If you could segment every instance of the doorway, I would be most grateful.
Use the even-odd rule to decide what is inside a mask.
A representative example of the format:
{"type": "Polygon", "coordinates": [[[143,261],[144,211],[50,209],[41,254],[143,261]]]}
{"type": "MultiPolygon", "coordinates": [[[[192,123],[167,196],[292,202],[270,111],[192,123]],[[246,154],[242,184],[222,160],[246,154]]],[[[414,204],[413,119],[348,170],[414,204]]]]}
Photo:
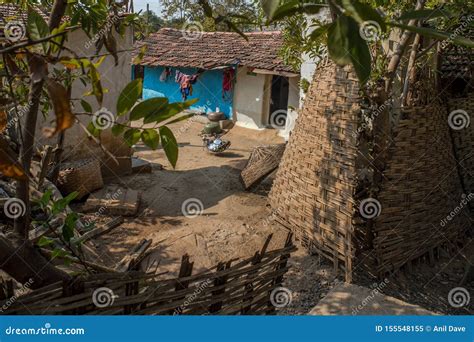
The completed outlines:
{"type": "Polygon", "coordinates": [[[269,123],[272,127],[284,129],[286,122],[288,105],[289,89],[289,81],[287,77],[277,75],[273,75],[272,80],[271,87],[270,104],[270,108],[269,123]]]}

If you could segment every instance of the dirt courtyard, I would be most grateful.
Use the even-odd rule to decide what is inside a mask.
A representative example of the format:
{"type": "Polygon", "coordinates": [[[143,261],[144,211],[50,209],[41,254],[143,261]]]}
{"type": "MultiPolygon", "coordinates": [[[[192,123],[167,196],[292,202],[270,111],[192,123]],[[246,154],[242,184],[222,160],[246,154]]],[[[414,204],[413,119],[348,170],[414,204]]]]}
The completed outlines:
{"type": "Polygon", "coordinates": [[[138,216],[126,218],[124,224],[95,243],[109,251],[104,256],[104,262],[114,264],[143,238],[153,239],[152,254],[148,262],[155,261],[159,262],[158,272],[169,271],[172,276],[176,271],[183,254],[188,253],[194,263],[195,272],[203,271],[219,262],[234,258],[253,255],[260,248],[268,234],[274,233],[273,243],[270,248],[281,247],[286,234],[283,230],[274,228],[268,222],[266,192],[270,187],[265,183],[253,192],[245,192],[239,178],[241,169],[245,166],[248,157],[254,146],[284,142],[276,130],[264,130],[258,131],[235,127],[224,137],[232,142],[231,148],[220,155],[211,155],[204,150],[199,133],[204,126],[204,121],[200,119],[180,122],[170,126],[176,136],[179,146],[179,158],[176,169],[172,169],[166,159],[162,148],[154,151],[143,145],[136,146],[134,155],[150,162],[153,168],[152,173],[134,174],[122,178],[116,183],[141,192],[141,201],[138,216]],[[193,216],[193,209],[198,209],[202,202],[202,213],[193,216]]]}

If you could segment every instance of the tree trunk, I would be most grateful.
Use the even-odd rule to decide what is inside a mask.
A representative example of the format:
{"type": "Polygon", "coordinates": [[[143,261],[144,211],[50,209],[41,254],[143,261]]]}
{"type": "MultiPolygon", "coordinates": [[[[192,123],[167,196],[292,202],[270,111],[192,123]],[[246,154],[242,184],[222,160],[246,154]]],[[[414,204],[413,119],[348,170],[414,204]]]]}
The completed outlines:
{"type": "Polygon", "coordinates": [[[6,272],[17,281],[23,284],[27,282],[31,283],[31,288],[36,289],[60,281],[72,279],[67,273],[60,270],[54,266],[51,262],[44,258],[37,248],[32,245],[29,241],[25,241],[21,238],[10,236],[8,238],[4,235],[0,235],[0,268],[6,272]]]}

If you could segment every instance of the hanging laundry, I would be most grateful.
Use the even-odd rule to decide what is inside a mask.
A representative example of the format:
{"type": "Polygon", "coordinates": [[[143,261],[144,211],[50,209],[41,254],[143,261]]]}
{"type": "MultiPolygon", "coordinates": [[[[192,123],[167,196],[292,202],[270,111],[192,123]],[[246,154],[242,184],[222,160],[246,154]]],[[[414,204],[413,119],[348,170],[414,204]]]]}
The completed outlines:
{"type": "Polygon", "coordinates": [[[222,84],[223,91],[222,96],[224,100],[231,100],[232,98],[232,92],[234,79],[235,71],[233,68],[229,68],[224,70],[223,77],[223,86],[222,84]]]}
{"type": "Polygon", "coordinates": [[[180,89],[182,96],[183,100],[186,100],[188,96],[192,96],[192,85],[196,83],[198,77],[199,77],[200,73],[199,73],[192,75],[188,75],[181,72],[177,70],[176,73],[175,77],[175,81],[180,84],[180,89]]]}
{"type": "Polygon", "coordinates": [[[160,81],[162,82],[166,82],[171,74],[171,69],[169,67],[165,67],[165,68],[161,74],[160,77],[160,81]]]}

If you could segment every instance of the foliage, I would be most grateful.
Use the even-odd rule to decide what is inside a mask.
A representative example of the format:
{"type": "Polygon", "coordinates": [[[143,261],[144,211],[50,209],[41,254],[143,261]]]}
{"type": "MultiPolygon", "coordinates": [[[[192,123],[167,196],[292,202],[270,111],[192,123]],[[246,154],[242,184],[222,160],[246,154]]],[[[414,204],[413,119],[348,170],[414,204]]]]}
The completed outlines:
{"type": "Polygon", "coordinates": [[[190,0],[186,1],[178,0],[162,0],[163,11],[162,15],[168,19],[167,26],[181,28],[185,28],[187,23],[198,22],[205,31],[232,31],[234,26],[240,31],[244,31],[253,30],[263,18],[262,12],[259,12],[259,6],[257,1],[239,0],[212,0],[208,1],[190,0]]]}
{"type": "Polygon", "coordinates": [[[281,22],[285,23],[285,30],[286,46],[283,53],[285,59],[290,65],[299,66],[298,56],[324,44],[328,47],[329,56],[338,64],[343,65],[352,64],[361,82],[366,83],[372,74],[374,62],[380,56],[372,56],[371,51],[380,51],[382,38],[386,38],[389,32],[388,28],[397,28],[421,34],[423,36],[441,40],[448,40],[453,43],[470,47],[474,47],[474,42],[457,34],[449,33],[460,24],[455,18],[462,18],[462,13],[467,14],[465,5],[458,1],[451,2],[445,6],[441,6],[441,1],[430,1],[426,9],[416,10],[407,2],[388,1],[378,0],[368,1],[330,0],[323,3],[311,0],[262,0],[261,2],[269,23],[281,22]],[[330,9],[334,21],[327,26],[318,22],[309,23],[305,22],[306,18],[298,18],[298,14],[313,15],[320,12],[323,8],[330,9]],[[367,39],[363,33],[368,24],[372,25],[371,30],[377,30],[375,39],[367,39]],[[420,27],[408,23],[411,19],[424,21],[426,26],[420,27]],[[307,29],[315,24],[318,28],[310,36],[306,36],[307,29]]]}

